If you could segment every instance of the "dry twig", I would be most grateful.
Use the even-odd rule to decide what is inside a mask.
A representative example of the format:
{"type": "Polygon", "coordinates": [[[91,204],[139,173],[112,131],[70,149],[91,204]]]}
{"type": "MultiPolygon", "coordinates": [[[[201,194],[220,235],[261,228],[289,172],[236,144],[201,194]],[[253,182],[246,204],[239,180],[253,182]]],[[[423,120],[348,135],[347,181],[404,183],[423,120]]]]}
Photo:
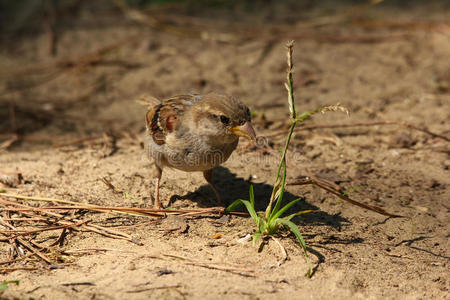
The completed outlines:
{"type": "Polygon", "coordinates": [[[149,257],[151,258],[165,260],[170,259],[174,259],[187,265],[191,265],[205,268],[227,272],[239,275],[246,277],[255,277],[255,271],[247,269],[237,265],[235,266],[229,264],[223,263],[216,263],[208,261],[207,262],[199,261],[177,255],[167,254],[163,254],[162,256],[156,255],[150,255],[149,257]]]}
{"type": "Polygon", "coordinates": [[[387,212],[381,208],[362,203],[351,199],[334,188],[334,184],[330,184],[327,180],[322,179],[315,176],[304,176],[291,183],[286,184],[288,185],[305,185],[310,184],[315,185],[339,197],[339,198],[352,204],[378,213],[389,217],[396,218],[404,218],[405,216],[393,214],[387,212]]]}
{"type": "MultiPolygon", "coordinates": [[[[52,198],[34,197],[3,193],[2,196],[26,200],[50,202],[62,203],[67,204],[73,204],[70,206],[58,206],[38,207],[24,206],[24,207],[11,210],[24,211],[38,211],[61,210],[78,210],[83,209],[85,210],[120,213],[125,213],[134,215],[138,214],[141,216],[147,216],[164,217],[168,215],[197,216],[196,215],[223,215],[225,208],[221,207],[202,208],[194,209],[155,209],[131,207],[96,206],[91,204],[79,203],[72,201],[58,199],[52,198]]],[[[248,215],[241,212],[231,212],[231,214],[240,215],[248,215]]]]}

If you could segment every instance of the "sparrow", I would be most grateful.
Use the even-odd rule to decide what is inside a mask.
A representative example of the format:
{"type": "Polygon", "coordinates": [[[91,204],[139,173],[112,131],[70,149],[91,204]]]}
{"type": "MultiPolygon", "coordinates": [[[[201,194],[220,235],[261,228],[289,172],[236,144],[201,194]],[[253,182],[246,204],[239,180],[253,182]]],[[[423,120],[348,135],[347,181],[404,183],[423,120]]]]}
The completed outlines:
{"type": "MultiPolygon", "coordinates": [[[[148,156],[154,160],[153,170],[155,185],[154,207],[158,209],[162,208],[159,196],[160,185],[163,169],[168,167],[188,172],[201,171],[214,192],[220,204],[224,204],[218,190],[212,182],[213,169],[225,162],[236,148],[240,137],[256,141],[256,134],[251,124],[250,109],[236,97],[218,93],[210,93],[205,95],[195,94],[178,95],[162,101],[150,108],[146,114],[146,138],[145,142],[148,156]]],[[[152,98],[154,102],[159,100],[152,98]]],[[[149,100],[143,100],[148,104],[149,100]]]]}

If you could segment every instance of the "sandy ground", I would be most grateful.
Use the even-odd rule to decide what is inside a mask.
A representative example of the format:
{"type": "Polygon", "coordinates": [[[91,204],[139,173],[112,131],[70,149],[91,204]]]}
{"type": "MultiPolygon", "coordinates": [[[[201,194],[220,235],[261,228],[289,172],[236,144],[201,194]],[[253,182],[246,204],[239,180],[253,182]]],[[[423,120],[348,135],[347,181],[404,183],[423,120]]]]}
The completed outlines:
{"type": "MultiPolygon", "coordinates": [[[[309,186],[289,186],[287,198],[305,197],[297,209],[318,209],[317,213],[294,218],[307,242],[314,273],[311,279],[305,276],[308,267],[300,247],[287,231],[276,237],[287,251],[288,259],[284,263],[280,247],[272,238],[257,246],[237,241],[255,230],[251,218],[234,216],[227,218],[205,217],[159,219],[80,211],[73,216],[129,234],[142,245],[89,232],[69,231],[61,247],[49,247],[61,232],[35,234],[25,238],[48,247],[43,252],[65,267],[52,268],[36,258],[0,265],[0,280],[19,280],[20,284],[0,293],[2,299],[332,299],[449,299],[449,270],[450,126],[450,29],[450,7],[442,1],[408,7],[383,4],[359,11],[360,23],[339,21],[351,7],[317,7],[313,5],[271,5],[257,13],[240,9],[213,8],[189,12],[194,17],[186,17],[186,9],[178,9],[170,19],[201,29],[203,38],[181,36],[166,30],[156,30],[131,21],[117,10],[94,12],[86,10],[59,31],[56,56],[49,56],[49,35],[46,31],[25,37],[3,47],[0,56],[2,75],[0,102],[0,142],[8,141],[14,129],[24,137],[0,152],[0,170],[8,172],[21,172],[25,180],[14,187],[3,185],[8,193],[55,198],[106,206],[150,207],[153,186],[142,144],[145,108],[132,101],[144,93],[165,98],[179,93],[219,91],[239,96],[252,110],[258,135],[268,138],[266,148],[250,146],[244,142],[224,165],[217,170],[215,179],[227,202],[248,197],[249,184],[254,184],[258,209],[266,208],[279,157],[277,153],[284,140],[284,134],[273,135],[286,127],[288,115],[285,88],[285,41],[296,39],[294,51],[296,102],[300,112],[339,102],[351,111],[350,116],[340,113],[319,114],[294,136],[288,161],[288,182],[302,175],[316,175],[336,183],[354,199],[409,218],[390,218],[353,206],[322,190],[309,186]],[[405,122],[443,136],[437,136],[400,125],[333,127],[342,124],[372,123],[379,121],[405,122]],[[93,64],[78,62],[110,44],[115,47],[93,64]],[[74,68],[68,67],[51,78],[46,76],[58,61],[78,61],[74,68]],[[131,196],[125,197],[114,193],[100,180],[104,177],[131,196]],[[2,268],[34,267],[38,270],[8,271],[2,268]],[[79,138],[99,136],[99,138],[75,142],[79,138]],[[11,106],[14,110],[15,122],[11,117],[11,106]]],[[[212,207],[216,205],[214,195],[199,174],[170,170],[164,173],[161,194],[163,201],[176,208],[212,207]]],[[[0,260],[7,261],[10,243],[2,242],[0,260]]],[[[45,206],[50,204],[25,201],[27,205],[45,206]]]]}

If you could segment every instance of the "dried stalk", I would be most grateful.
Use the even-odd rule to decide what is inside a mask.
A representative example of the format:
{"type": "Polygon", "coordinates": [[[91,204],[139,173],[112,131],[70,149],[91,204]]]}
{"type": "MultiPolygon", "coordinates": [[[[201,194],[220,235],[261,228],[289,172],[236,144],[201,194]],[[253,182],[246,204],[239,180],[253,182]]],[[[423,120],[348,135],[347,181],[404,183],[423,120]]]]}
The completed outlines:
{"type": "Polygon", "coordinates": [[[167,254],[163,254],[162,256],[154,255],[149,255],[150,258],[165,260],[168,258],[174,259],[187,265],[197,266],[209,269],[218,270],[227,272],[239,275],[246,277],[255,277],[255,271],[243,268],[240,266],[234,266],[229,264],[221,263],[216,263],[208,261],[204,262],[195,260],[177,255],[167,254]]]}
{"type": "MultiPolygon", "coordinates": [[[[2,209],[8,211],[16,211],[30,215],[36,215],[34,214],[26,213],[30,211],[34,213],[40,212],[55,218],[57,219],[52,222],[62,224],[75,230],[79,230],[84,229],[90,231],[112,238],[120,239],[124,239],[131,242],[137,244],[141,244],[130,236],[124,233],[110,229],[97,225],[88,225],[84,224],[78,225],[79,224],[69,220],[65,220],[63,215],[49,211],[44,208],[38,208],[32,207],[17,203],[5,200],[0,197],[0,203],[17,206],[20,208],[8,208],[2,209]]],[[[16,230],[14,227],[10,229],[16,230]]]]}
{"type": "MultiPolygon", "coordinates": [[[[105,212],[124,213],[142,216],[147,216],[164,217],[167,215],[182,215],[186,216],[203,215],[219,215],[223,214],[225,209],[222,207],[202,208],[196,209],[153,209],[145,208],[123,207],[103,206],[99,206],[83,203],[81,206],[78,202],[53,198],[36,197],[19,195],[6,193],[3,193],[2,196],[26,200],[61,203],[68,204],[73,204],[73,206],[59,206],[37,207],[24,206],[23,208],[13,209],[6,208],[3,210],[30,211],[66,210],[77,210],[81,209],[95,211],[105,212]]],[[[231,212],[231,214],[238,215],[247,215],[240,212],[231,212]]],[[[7,201],[8,204],[14,204],[14,202],[7,201]]]]}
{"type": "Polygon", "coordinates": [[[404,218],[405,216],[393,214],[387,212],[381,208],[362,203],[349,198],[345,195],[338,191],[331,186],[334,186],[330,184],[325,180],[321,179],[314,176],[304,176],[304,177],[287,185],[305,185],[310,184],[315,185],[337,196],[341,199],[350,203],[356,206],[370,210],[389,217],[396,218],[404,218]]]}
{"type": "Polygon", "coordinates": [[[287,82],[285,86],[288,91],[288,99],[290,114],[290,119],[291,123],[282,154],[282,157],[278,169],[273,190],[267,207],[265,213],[266,220],[270,215],[272,210],[273,204],[280,192],[284,187],[286,176],[286,155],[289,144],[297,122],[295,121],[296,117],[296,111],[294,102],[293,87],[293,81],[292,77],[293,69],[292,56],[294,40],[288,42],[286,46],[288,50],[287,53],[287,62],[288,66],[287,71],[287,82]]]}

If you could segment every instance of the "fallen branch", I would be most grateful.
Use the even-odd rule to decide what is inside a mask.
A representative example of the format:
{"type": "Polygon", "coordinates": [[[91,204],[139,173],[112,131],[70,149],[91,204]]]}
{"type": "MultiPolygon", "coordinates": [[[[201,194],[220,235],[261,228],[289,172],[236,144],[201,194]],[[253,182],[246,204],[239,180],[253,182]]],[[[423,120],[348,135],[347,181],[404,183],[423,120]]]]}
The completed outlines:
{"type": "Polygon", "coordinates": [[[24,246],[29,250],[35,254],[40,258],[50,265],[55,265],[50,259],[37,249],[34,247],[29,243],[23,239],[19,237],[17,237],[16,240],[21,244],[24,246]]]}
{"type": "Polygon", "coordinates": [[[103,248],[87,248],[85,249],[79,249],[67,250],[61,251],[65,254],[90,253],[100,252],[115,251],[125,253],[136,253],[132,251],[123,250],[119,249],[103,248]]]}
{"type": "Polygon", "coordinates": [[[315,176],[301,176],[303,177],[291,183],[286,184],[289,185],[305,185],[310,184],[315,185],[339,197],[339,198],[352,204],[378,213],[389,217],[396,218],[405,218],[405,216],[393,214],[387,212],[379,207],[373,206],[356,201],[351,199],[334,188],[334,183],[330,184],[327,180],[322,179],[315,176]]]}
{"type": "MultiPolygon", "coordinates": [[[[111,238],[123,239],[136,244],[141,245],[143,244],[138,241],[127,234],[97,225],[91,225],[83,224],[79,226],[73,226],[78,223],[68,220],[64,219],[64,216],[58,213],[52,212],[42,207],[32,207],[14,202],[8,201],[0,198],[0,203],[4,204],[9,205],[17,206],[19,208],[3,208],[0,210],[11,211],[17,211],[29,215],[36,216],[28,212],[38,213],[37,212],[43,213],[57,219],[52,223],[59,223],[65,225],[67,225],[74,230],[79,230],[83,229],[97,233],[111,238]]],[[[14,230],[16,228],[10,228],[14,230]]]]}
{"type": "MultiPolygon", "coordinates": [[[[16,241],[16,242],[21,244],[36,255],[47,263],[51,265],[54,263],[47,257],[37,249],[34,247],[29,243],[22,238],[20,237],[8,237],[10,241],[16,241]]],[[[0,224],[13,230],[13,231],[17,231],[17,229],[11,224],[7,222],[5,222],[0,216],[0,224]]]]}
{"type": "MultiPolygon", "coordinates": [[[[158,209],[148,208],[126,207],[102,206],[91,205],[93,204],[80,203],[72,201],[53,198],[36,197],[19,195],[6,193],[2,193],[1,196],[27,200],[49,202],[54,202],[68,204],[73,204],[73,206],[58,206],[36,207],[25,206],[25,207],[16,209],[9,208],[5,208],[2,210],[31,211],[65,210],[79,210],[81,209],[93,211],[124,213],[142,216],[147,216],[164,217],[167,215],[195,216],[200,215],[220,215],[224,214],[225,208],[221,207],[217,207],[193,209],[158,209]]],[[[230,214],[239,215],[247,215],[246,213],[238,212],[233,212],[230,214]]],[[[14,202],[9,202],[9,204],[14,204],[14,202]]]]}
{"type": "Polygon", "coordinates": [[[91,221],[92,220],[86,220],[77,223],[64,225],[49,227],[33,230],[17,230],[19,229],[13,230],[4,230],[1,232],[6,234],[10,233],[16,235],[12,235],[12,238],[17,238],[15,237],[29,235],[46,231],[50,231],[54,230],[65,229],[71,228],[78,227],[91,221]]]}

